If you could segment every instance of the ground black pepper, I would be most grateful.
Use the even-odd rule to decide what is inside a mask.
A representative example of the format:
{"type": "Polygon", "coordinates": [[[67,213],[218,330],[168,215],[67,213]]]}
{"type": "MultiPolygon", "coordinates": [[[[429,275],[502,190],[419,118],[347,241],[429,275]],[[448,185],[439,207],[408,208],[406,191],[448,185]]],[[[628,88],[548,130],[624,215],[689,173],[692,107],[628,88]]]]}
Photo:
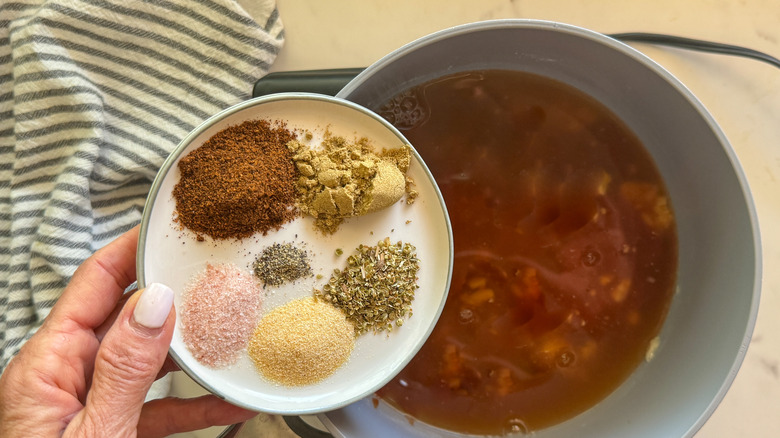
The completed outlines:
{"type": "Polygon", "coordinates": [[[272,229],[277,229],[298,215],[295,208],[297,171],[293,162],[291,153],[285,145],[296,137],[283,123],[266,120],[253,120],[223,129],[179,161],[178,166],[182,176],[172,192],[176,202],[176,220],[183,226],[195,232],[200,240],[204,234],[216,239],[244,238],[258,232],[265,234],[272,229]]]}
{"type": "Polygon", "coordinates": [[[307,252],[289,243],[274,243],[264,249],[253,264],[253,269],[256,277],[262,281],[265,286],[276,286],[305,277],[312,275],[312,270],[310,266],[307,252]]]}

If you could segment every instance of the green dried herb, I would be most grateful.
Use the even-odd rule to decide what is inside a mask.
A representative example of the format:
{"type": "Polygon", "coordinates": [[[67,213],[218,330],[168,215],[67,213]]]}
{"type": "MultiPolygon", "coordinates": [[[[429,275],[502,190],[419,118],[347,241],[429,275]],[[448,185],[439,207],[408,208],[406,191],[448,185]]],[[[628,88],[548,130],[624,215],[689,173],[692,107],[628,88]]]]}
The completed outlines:
{"type": "Polygon", "coordinates": [[[402,325],[404,319],[412,316],[412,303],[417,285],[419,261],[416,255],[416,249],[412,244],[399,242],[392,244],[387,237],[375,246],[360,245],[354,254],[347,257],[347,266],[342,270],[336,269],[329,280],[320,291],[315,289],[315,296],[340,308],[355,326],[356,334],[362,334],[369,331],[391,331],[393,327],[402,325]]]}

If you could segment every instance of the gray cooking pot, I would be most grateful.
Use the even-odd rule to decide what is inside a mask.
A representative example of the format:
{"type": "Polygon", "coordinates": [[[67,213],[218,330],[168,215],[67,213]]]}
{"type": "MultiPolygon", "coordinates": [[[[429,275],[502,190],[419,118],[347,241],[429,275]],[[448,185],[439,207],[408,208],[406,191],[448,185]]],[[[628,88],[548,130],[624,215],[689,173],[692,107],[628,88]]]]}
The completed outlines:
{"type": "MultiPolygon", "coordinates": [[[[661,333],[659,347],[653,359],[639,366],[630,378],[610,396],[586,412],[562,424],[536,432],[534,437],[680,437],[693,435],[708,418],[727,391],[745,355],[757,314],[761,278],[760,239],[753,202],[737,157],[715,121],[689,90],[659,65],[628,46],[598,33],[564,24],[532,20],[496,20],[455,27],[421,38],[384,57],[354,79],[337,95],[374,109],[399,92],[431,79],[456,72],[487,68],[519,70],[548,76],[571,85],[598,99],[623,119],[652,154],[670,192],[677,221],[679,240],[678,290],[661,333]]],[[[460,436],[408,419],[383,403],[375,408],[370,400],[364,400],[319,417],[335,436],[375,437],[439,435],[460,436]]]]}

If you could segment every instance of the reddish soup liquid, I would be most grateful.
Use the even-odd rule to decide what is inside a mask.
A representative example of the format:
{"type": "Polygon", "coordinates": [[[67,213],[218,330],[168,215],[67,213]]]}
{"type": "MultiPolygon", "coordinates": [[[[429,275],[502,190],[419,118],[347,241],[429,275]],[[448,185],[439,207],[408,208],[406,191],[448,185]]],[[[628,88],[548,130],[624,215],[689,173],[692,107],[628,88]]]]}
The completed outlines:
{"type": "Polygon", "coordinates": [[[608,109],[580,91],[551,79],[525,73],[492,70],[458,74],[418,86],[395,97],[378,111],[405,134],[425,160],[439,184],[451,216],[455,247],[453,278],[446,306],[432,335],[417,356],[396,378],[378,392],[379,396],[413,418],[446,429],[473,434],[498,434],[537,430],[570,418],[596,404],[621,384],[643,360],[667,313],[675,286],[678,240],[667,192],[653,161],[633,133],[608,109]]]}

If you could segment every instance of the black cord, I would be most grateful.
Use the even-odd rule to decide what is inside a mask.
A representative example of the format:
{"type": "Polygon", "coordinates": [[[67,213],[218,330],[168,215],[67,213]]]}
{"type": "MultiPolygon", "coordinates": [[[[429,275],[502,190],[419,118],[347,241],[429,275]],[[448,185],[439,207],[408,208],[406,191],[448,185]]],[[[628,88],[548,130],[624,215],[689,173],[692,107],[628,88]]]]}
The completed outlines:
{"type": "Polygon", "coordinates": [[[624,42],[629,41],[671,46],[685,49],[694,50],[745,57],[754,59],[768,63],[776,67],[780,68],[780,59],[752,49],[733,45],[712,42],[682,37],[660,34],[635,32],[631,33],[619,33],[607,35],[613,38],[624,42]]]}

